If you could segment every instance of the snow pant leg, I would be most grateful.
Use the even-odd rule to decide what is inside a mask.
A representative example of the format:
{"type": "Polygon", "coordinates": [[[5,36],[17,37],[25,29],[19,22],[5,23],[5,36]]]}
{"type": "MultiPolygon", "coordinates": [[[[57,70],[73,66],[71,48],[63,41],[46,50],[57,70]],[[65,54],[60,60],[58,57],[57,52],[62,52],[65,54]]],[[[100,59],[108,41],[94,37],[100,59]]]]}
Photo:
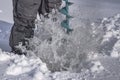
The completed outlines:
{"type": "Polygon", "coordinates": [[[9,42],[9,44],[12,49],[12,50],[16,49],[16,46],[19,45],[19,44],[21,41],[23,45],[25,45],[24,42],[26,38],[32,38],[34,34],[35,23],[34,23],[36,18],[38,9],[41,3],[41,0],[13,0],[13,9],[14,23],[13,28],[12,26],[9,42]]]}

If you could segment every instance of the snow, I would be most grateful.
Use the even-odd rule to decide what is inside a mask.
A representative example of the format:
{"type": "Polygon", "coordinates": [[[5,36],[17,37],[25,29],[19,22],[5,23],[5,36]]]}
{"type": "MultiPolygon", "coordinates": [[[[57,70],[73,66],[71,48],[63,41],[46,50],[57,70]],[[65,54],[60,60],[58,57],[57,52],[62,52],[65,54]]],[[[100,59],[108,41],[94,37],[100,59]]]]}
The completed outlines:
{"type": "Polygon", "coordinates": [[[98,73],[104,70],[104,68],[101,63],[100,61],[93,61],[92,63],[95,65],[91,68],[91,72],[96,73],[94,72],[98,73]]]}
{"type": "Polygon", "coordinates": [[[118,40],[114,46],[113,50],[111,54],[111,57],[119,57],[120,55],[120,40],[118,40]]]}
{"type": "MultiPolygon", "coordinates": [[[[4,71],[0,73],[4,74],[4,78],[8,79],[10,79],[9,76],[13,77],[12,80],[16,80],[21,79],[27,77],[28,77],[28,74],[31,78],[28,80],[54,80],[52,79],[57,80],[64,80],[72,78],[70,79],[74,80],[81,80],[83,79],[79,76],[88,76],[89,71],[84,71],[80,73],[76,73],[64,72],[59,72],[51,73],[48,69],[45,63],[42,62],[39,58],[34,56],[30,57],[27,57],[23,55],[19,56],[20,55],[14,55],[16,54],[12,53],[5,52],[0,49],[0,65],[1,63],[0,70],[2,66],[4,70],[4,71]],[[16,76],[18,78],[13,78],[16,76]],[[6,63],[8,65],[5,65],[6,63]],[[24,76],[19,76],[22,75],[24,76]],[[4,65],[2,65],[3,63],[4,65]],[[5,74],[4,72],[5,70],[5,74]]],[[[95,65],[92,67],[91,66],[91,71],[94,72],[94,71],[98,73],[99,72],[104,68],[102,66],[101,68],[101,63],[98,61],[92,63],[95,65]]],[[[2,79],[2,76],[0,74],[1,79],[3,80],[5,79],[2,79]]]]}
{"type": "MultiPolygon", "coordinates": [[[[10,66],[7,68],[6,73],[8,75],[14,75],[14,76],[29,72],[33,70],[33,69],[41,71],[43,73],[47,73],[48,71],[47,66],[46,68],[46,64],[42,63],[40,59],[38,58],[29,58],[29,59],[24,56],[25,55],[21,56],[15,55],[17,56],[11,55],[13,56],[9,55],[7,56],[10,56],[6,59],[8,59],[11,61],[13,61],[11,65],[10,63],[10,66]],[[10,59],[8,58],[12,58],[10,59]]],[[[4,55],[3,58],[5,57],[4,55]]]]}
{"type": "MultiPolygon", "coordinates": [[[[120,14],[117,14],[116,16],[108,18],[104,18],[102,21],[102,24],[99,26],[102,28],[104,28],[104,35],[102,40],[101,45],[104,45],[105,46],[106,44],[106,50],[108,46],[108,48],[111,46],[112,46],[110,51],[111,53],[109,54],[113,57],[119,57],[119,46],[120,32],[120,27],[119,29],[120,25],[120,14]],[[112,44],[110,45],[108,45],[107,47],[107,44],[112,44]]],[[[105,47],[104,48],[105,50],[105,47]]]]}
{"type": "Polygon", "coordinates": [[[46,80],[42,78],[44,78],[44,74],[46,73],[50,73],[49,72],[47,68],[45,63],[41,63],[43,62],[38,58],[32,58],[34,57],[28,58],[23,55],[22,56],[14,55],[13,53],[3,52],[0,48],[0,62],[5,62],[3,63],[8,62],[9,62],[7,66],[6,71],[5,70],[6,75],[19,76],[21,74],[27,73],[28,72],[32,72],[32,70],[34,70],[33,73],[30,74],[33,74],[33,80],[46,80]]]}
{"type": "Polygon", "coordinates": [[[0,61],[6,61],[10,59],[10,56],[6,54],[4,53],[6,52],[2,52],[1,48],[0,50],[0,54],[1,58],[0,56],[0,61]]]}
{"type": "Polygon", "coordinates": [[[107,22],[109,23],[104,25],[108,26],[105,28],[107,28],[106,35],[104,35],[104,40],[103,43],[105,41],[110,39],[108,38],[114,37],[112,36],[119,38],[119,36],[120,30],[118,29],[119,30],[115,30],[115,29],[118,24],[119,27],[119,23],[117,24],[116,20],[117,21],[119,21],[120,14],[119,14],[116,16],[111,20],[112,19],[106,19],[108,20],[104,19],[103,21],[103,25],[106,21],[107,22]],[[107,40],[105,40],[105,39],[106,39],[107,40]]]}

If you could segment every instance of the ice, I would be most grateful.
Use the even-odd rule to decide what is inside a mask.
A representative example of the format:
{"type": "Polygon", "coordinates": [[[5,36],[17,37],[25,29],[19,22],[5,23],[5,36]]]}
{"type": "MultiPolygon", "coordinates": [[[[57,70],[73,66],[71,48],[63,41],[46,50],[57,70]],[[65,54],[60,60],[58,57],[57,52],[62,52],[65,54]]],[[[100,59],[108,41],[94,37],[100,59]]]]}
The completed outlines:
{"type": "Polygon", "coordinates": [[[0,19],[0,48],[5,51],[10,51],[9,42],[9,37],[12,24],[8,23],[4,21],[1,21],[0,19]]]}
{"type": "Polygon", "coordinates": [[[0,10],[0,14],[1,13],[4,11],[0,10]]]}

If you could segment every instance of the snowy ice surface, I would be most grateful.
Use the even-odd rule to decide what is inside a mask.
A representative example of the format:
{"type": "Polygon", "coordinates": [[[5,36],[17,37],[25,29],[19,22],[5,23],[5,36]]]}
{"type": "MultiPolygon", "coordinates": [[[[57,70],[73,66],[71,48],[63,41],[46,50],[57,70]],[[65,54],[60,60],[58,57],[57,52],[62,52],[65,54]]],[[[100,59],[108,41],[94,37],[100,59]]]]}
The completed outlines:
{"type": "MultiPolygon", "coordinates": [[[[5,52],[0,49],[0,65],[1,63],[0,67],[1,73],[0,71],[0,76],[1,80],[9,79],[16,80],[22,80],[20,79],[27,80],[25,79],[34,80],[70,80],[68,79],[75,80],[81,80],[85,77],[89,76],[88,72],[89,74],[90,72],[88,71],[83,72],[85,71],[81,72],[83,73],[78,73],[62,72],[58,72],[52,73],[47,69],[46,64],[42,62],[39,58],[35,57],[29,57],[29,58],[24,56],[24,55],[21,56],[15,55],[12,53],[5,52]]],[[[93,73],[93,71],[98,72],[100,72],[102,68],[101,69],[97,69],[98,67],[96,66],[101,66],[100,62],[95,62],[95,63],[94,67],[91,68],[93,73]]]]}
{"type": "Polygon", "coordinates": [[[0,30],[0,34],[2,32],[1,28],[0,30]]]}
{"type": "Polygon", "coordinates": [[[4,11],[0,10],[0,14],[1,13],[4,11]]]}
{"type": "MultiPolygon", "coordinates": [[[[39,77],[38,76],[47,74],[48,72],[49,74],[48,68],[47,70],[46,64],[42,63],[42,61],[38,58],[33,58],[35,57],[28,58],[23,55],[24,56],[13,55],[15,54],[11,53],[3,52],[0,48],[0,57],[1,55],[0,61],[1,67],[6,68],[5,73],[3,73],[1,72],[0,74],[3,74],[7,76],[7,75],[10,76],[8,75],[16,76],[20,76],[18,75],[22,74],[29,72],[32,72],[30,74],[32,78],[33,75],[33,78],[37,76],[38,79],[32,79],[35,80],[42,80],[44,79],[39,79],[39,77]],[[8,65],[4,66],[6,65],[3,66],[1,65],[6,63],[8,65]]],[[[1,80],[4,80],[2,77],[1,75],[1,80]]],[[[16,80],[15,78],[14,80],[16,80]]],[[[31,78],[30,80],[32,80],[31,78]]]]}
{"type": "MultiPolygon", "coordinates": [[[[33,56],[19,56],[12,53],[6,52],[5,52],[0,49],[0,79],[3,80],[120,80],[120,26],[120,14],[113,16],[114,14],[119,13],[119,0],[114,0],[114,2],[111,0],[102,0],[98,1],[92,0],[70,0],[74,2],[75,2],[74,7],[70,7],[70,14],[75,17],[73,19],[72,18],[70,23],[71,27],[75,30],[70,35],[66,35],[63,28],[61,28],[60,23],[64,18],[64,16],[58,13],[57,15],[51,15],[52,18],[40,21],[36,25],[35,37],[34,38],[31,42],[31,47],[33,51],[28,53],[33,56]],[[53,22],[53,17],[59,19],[55,22],[53,22]],[[54,70],[55,72],[54,73],[50,72],[50,70],[54,70]],[[100,19],[103,17],[109,17],[109,18],[100,19]],[[91,24],[91,21],[97,21],[95,22],[91,24]],[[60,68],[62,70],[58,72],[57,72],[60,68]],[[37,57],[34,55],[33,54],[37,54],[37,57]]],[[[8,40],[9,36],[10,28],[8,28],[7,30],[5,26],[11,26],[10,24],[6,23],[4,24],[9,24],[7,25],[3,25],[1,26],[4,22],[0,23],[0,27],[0,28],[2,32],[0,33],[1,37],[0,46],[2,49],[8,49],[8,41],[4,41],[4,40],[8,40]],[[7,43],[7,44],[4,48],[2,48],[4,44],[7,43]]],[[[1,13],[0,16],[0,20],[4,20],[10,22],[12,22],[11,18],[13,17],[9,13],[9,16],[1,13]]],[[[7,12],[11,12],[11,6],[10,9],[0,9],[7,12]]],[[[4,4],[7,1],[12,2],[9,0],[3,0],[4,4]]]]}
{"type": "Polygon", "coordinates": [[[2,10],[0,10],[0,13],[2,13],[2,10]]]}

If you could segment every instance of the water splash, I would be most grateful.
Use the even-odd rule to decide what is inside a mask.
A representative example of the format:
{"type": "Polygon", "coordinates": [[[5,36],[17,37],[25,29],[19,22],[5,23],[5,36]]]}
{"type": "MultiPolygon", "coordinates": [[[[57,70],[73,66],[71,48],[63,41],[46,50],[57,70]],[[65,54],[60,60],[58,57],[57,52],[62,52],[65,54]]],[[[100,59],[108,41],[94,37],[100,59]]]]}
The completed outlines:
{"type": "MultiPolygon", "coordinates": [[[[109,50],[101,45],[106,45],[101,43],[105,40],[105,37],[104,37],[108,31],[104,30],[104,25],[106,25],[106,28],[109,27],[104,19],[102,20],[99,19],[97,22],[91,24],[90,20],[85,19],[81,19],[79,15],[80,11],[78,10],[79,8],[75,9],[71,9],[74,10],[72,14],[72,10],[71,13],[72,15],[75,11],[76,12],[73,16],[75,17],[70,21],[71,28],[75,29],[74,30],[70,35],[68,35],[64,32],[62,26],[61,28],[61,23],[64,19],[65,15],[64,17],[61,13],[57,13],[56,16],[57,20],[55,23],[53,20],[54,16],[52,14],[48,15],[51,17],[49,19],[45,19],[45,21],[41,23],[42,22],[38,22],[37,27],[38,27],[35,32],[35,36],[31,42],[31,46],[34,52],[42,61],[46,63],[49,69],[54,72],[55,71],[64,71],[79,72],[90,69],[93,65],[92,63],[93,57],[96,55],[100,55],[98,54],[102,52],[100,51],[107,50],[105,51],[109,50]],[[89,57],[92,56],[92,58],[89,57]]],[[[106,20],[114,21],[114,18],[107,18],[106,20]]],[[[106,53],[105,55],[108,53],[104,52],[106,53]]],[[[110,25],[111,27],[111,22],[110,25]]],[[[112,47],[113,49],[113,46],[112,47]]]]}
{"type": "Polygon", "coordinates": [[[68,35],[64,32],[62,27],[61,26],[61,22],[64,18],[64,16],[62,14],[58,13],[57,15],[57,19],[59,19],[55,22],[52,21],[52,16],[48,19],[44,20],[46,21],[41,24],[42,23],[38,23],[38,28],[35,32],[35,36],[33,40],[32,42],[31,40],[31,45],[34,52],[37,56],[39,56],[42,61],[47,63],[48,68],[52,71],[57,71],[68,70],[74,72],[79,72],[83,69],[89,69],[89,68],[91,65],[89,60],[88,57],[91,53],[97,53],[97,47],[100,41],[95,39],[97,38],[93,37],[92,26],[89,21],[85,21],[83,24],[82,20],[78,20],[78,17],[73,19],[73,22],[70,23],[74,30],[70,35],[68,35]]]}

